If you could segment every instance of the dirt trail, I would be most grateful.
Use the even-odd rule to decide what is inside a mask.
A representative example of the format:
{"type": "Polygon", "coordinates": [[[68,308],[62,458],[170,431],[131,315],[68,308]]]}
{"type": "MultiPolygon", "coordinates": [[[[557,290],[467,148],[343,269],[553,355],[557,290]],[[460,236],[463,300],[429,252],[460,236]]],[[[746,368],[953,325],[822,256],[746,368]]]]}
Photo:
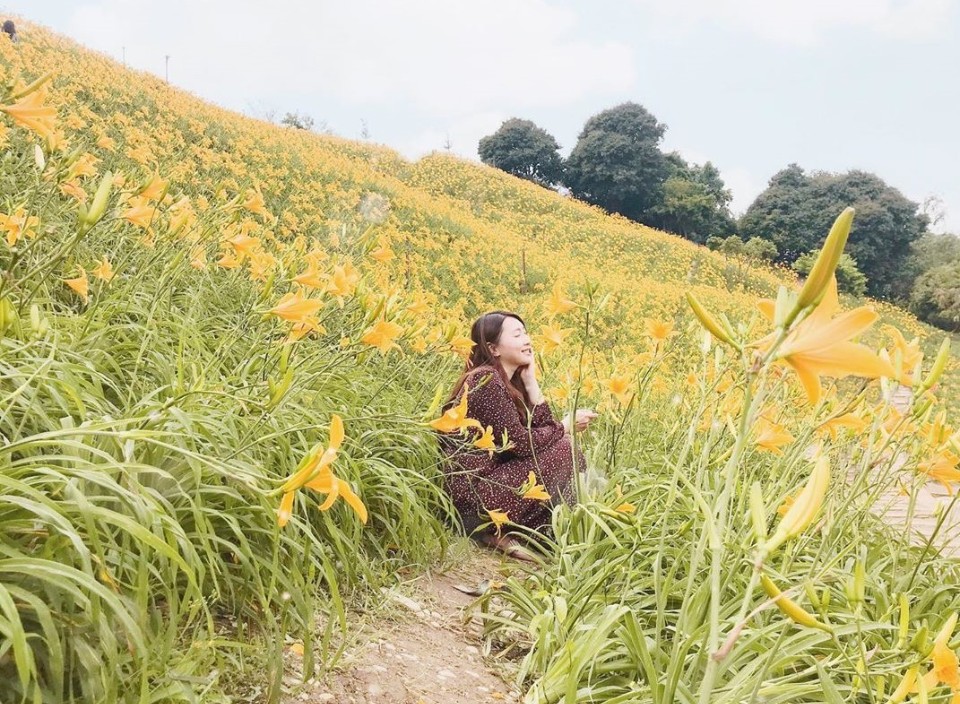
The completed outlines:
{"type": "Polygon", "coordinates": [[[309,704],[463,704],[519,702],[519,692],[486,664],[481,654],[480,625],[476,619],[464,620],[464,610],[477,598],[456,589],[454,585],[476,587],[485,580],[503,579],[505,573],[518,569],[518,563],[485,550],[469,547],[449,571],[426,573],[403,588],[384,591],[385,614],[355,634],[356,645],[346,651],[337,668],[323,680],[302,685],[295,654],[288,654],[290,668],[286,682],[291,692],[283,699],[284,704],[302,702],[309,704]]]}

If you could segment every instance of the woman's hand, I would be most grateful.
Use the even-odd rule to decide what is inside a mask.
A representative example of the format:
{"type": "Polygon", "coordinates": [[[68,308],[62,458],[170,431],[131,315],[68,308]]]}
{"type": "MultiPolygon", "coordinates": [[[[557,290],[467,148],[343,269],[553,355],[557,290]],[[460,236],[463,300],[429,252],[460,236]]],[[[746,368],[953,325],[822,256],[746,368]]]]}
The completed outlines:
{"type": "MultiPolygon", "coordinates": [[[[591,409],[577,409],[574,422],[577,432],[583,432],[594,419],[599,415],[591,409]]],[[[564,428],[570,433],[570,417],[568,413],[562,421],[564,428]]]]}
{"type": "Polygon", "coordinates": [[[544,401],[544,397],[540,388],[535,371],[535,364],[532,360],[530,363],[519,368],[520,372],[520,379],[526,389],[528,398],[534,406],[538,405],[544,401]]]}
{"type": "Polygon", "coordinates": [[[535,360],[533,360],[529,363],[520,367],[520,378],[525,387],[530,391],[535,387],[540,388],[536,377],[535,360]]]}

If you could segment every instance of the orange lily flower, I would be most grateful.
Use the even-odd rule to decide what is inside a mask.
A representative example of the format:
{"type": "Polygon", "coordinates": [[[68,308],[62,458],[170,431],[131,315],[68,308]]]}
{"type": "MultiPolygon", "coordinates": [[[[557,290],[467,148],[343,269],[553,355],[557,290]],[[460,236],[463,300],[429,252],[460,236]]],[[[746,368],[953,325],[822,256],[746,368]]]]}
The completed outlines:
{"type": "Polygon", "coordinates": [[[287,293],[281,299],[275,307],[267,312],[284,320],[292,322],[302,322],[316,313],[322,305],[321,301],[314,299],[309,299],[302,296],[298,293],[287,293]]]}
{"type": "Polygon", "coordinates": [[[0,111],[7,113],[13,120],[17,124],[33,131],[43,138],[48,139],[53,135],[55,128],[56,110],[52,107],[42,105],[47,91],[45,86],[31,93],[12,105],[6,105],[0,106],[0,111]]]}
{"type": "Polygon", "coordinates": [[[395,323],[384,320],[380,320],[361,337],[361,342],[377,348],[384,355],[392,348],[402,349],[394,340],[403,333],[403,328],[395,323]]]}
{"type": "Polygon", "coordinates": [[[530,500],[541,500],[543,501],[550,500],[551,496],[545,489],[545,486],[537,483],[537,479],[535,474],[532,470],[528,476],[527,483],[530,487],[523,493],[522,498],[530,500]]]}
{"type": "Polygon", "coordinates": [[[455,431],[461,431],[468,427],[476,427],[482,430],[484,429],[478,420],[467,417],[468,406],[467,391],[465,388],[459,403],[445,412],[440,418],[429,422],[429,425],[440,432],[449,433],[455,431]]]}
{"type": "MultiPolygon", "coordinates": [[[[797,375],[811,404],[817,404],[822,394],[820,375],[840,378],[851,375],[873,378],[881,376],[891,378],[895,375],[893,368],[864,345],[849,341],[871,326],[879,316],[871,307],[862,307],[833,316],[839,309],[836,278],[833,277],[821,302],[809,315],[792,329],[776,353],[776,361],[793,369],[797,375]]],[[[777,337],[777,330],[751,345],[763,352],[769,350],[777,337]]]]}
{"type": "Polygon", "coordinates": [[[570,311],[578,306],[575,302],[565,297],[562,286],[559,280],[554,285],[547,307],[547,312],[549,316],[561,315],[570,311]]]}

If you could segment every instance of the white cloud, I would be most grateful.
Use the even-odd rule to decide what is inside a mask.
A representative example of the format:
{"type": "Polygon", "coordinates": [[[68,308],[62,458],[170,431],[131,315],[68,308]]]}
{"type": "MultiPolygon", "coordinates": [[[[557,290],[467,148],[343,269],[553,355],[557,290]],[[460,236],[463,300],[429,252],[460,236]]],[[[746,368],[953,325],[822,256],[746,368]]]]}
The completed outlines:
{"type": "Polygon", "coordinates": [[[71,18],[68,33],[83,43],[117,56],[125,45],[128,63],[163,75],[163,57],[169,53],[171,82],[236,107],[238,97],[270,92],[324,97],[350,104],[398,104],[434,115],[463,115],[491,109],[517,110],[536,106],[561,106],[591,95],[628,90],[636,78],[631,49],[619,42],[591,42],[577,38],[577,15],[570,9],[550,6],[545,0],[491,0],[481,3],[458,0],[409,0],[403,4],[368,1],[306,3],[293,0],[275,0],[268,5],[248,0],[174,0],[150,4],[121,0],[101,0],[78,7],[71,18]]]}
{"type": "Polygon", "coordinates": [[[828,31],[842,29],[860,29],[903,40],[922,40],[941,34],[957,6],[956,0],[672,0],[666,3],[659,0],[635,0],[655,17],[670,22],[673,27],[688,28],[703,25],[718,25],[725,29],[735,29],[781,44],[809,45],[819,42],[828,31]]]}

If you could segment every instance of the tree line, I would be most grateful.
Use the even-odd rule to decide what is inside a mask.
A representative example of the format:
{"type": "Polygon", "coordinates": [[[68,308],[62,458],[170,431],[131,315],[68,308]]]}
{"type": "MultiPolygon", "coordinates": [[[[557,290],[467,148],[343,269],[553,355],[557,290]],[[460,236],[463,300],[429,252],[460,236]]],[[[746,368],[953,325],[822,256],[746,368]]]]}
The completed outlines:
{"type": "Polygon", "coordinates": [[[858,212],[844,258],[838,269],[838,284],[844,291],[890,301],[912,310],[921,319],[948,330],[960,331],[960,237],[928,233],[930,218],[922,207],[875,174],[855,169],[844,173],[808,171],[793,163],[772,176],[766,188],[738,220],[730,213],[731,194],[713,163],[690,164],[678,152],[664,152],[660,145],[667,126],[641,105],[630,101],[597,113],[586,121],[569,156],[563,160],[557,139],[531,121],[515,118],[505,121],[496,132],[479,140],[479,157],[485,163],[548,188],[566,190],[575,197],[644,224],[662,229],[737,257],[769,260],[807,274],[823,238],[837,214],[850,205],[858,212]]]}

